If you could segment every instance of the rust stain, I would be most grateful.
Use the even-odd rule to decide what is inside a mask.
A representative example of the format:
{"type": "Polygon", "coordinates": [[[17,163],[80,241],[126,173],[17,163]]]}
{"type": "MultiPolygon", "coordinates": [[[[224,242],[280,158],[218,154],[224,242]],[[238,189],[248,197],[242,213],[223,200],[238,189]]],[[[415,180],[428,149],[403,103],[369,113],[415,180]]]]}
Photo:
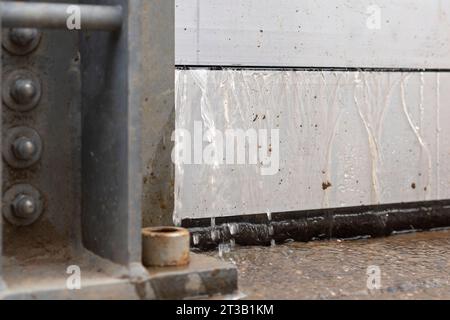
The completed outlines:
{"type": "Polygon", "coordinates": [[[332,187],[332,184],[328,181],[322,183],[322,188],[323,190],[327,190],[328,188],[332,187]]]}

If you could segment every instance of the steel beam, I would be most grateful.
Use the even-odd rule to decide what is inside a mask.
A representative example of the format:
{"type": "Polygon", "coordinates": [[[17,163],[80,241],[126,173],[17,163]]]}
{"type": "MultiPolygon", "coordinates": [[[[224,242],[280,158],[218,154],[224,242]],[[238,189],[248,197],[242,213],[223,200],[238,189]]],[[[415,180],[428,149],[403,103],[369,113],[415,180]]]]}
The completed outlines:
{"type": "Polygon", "coordinates": [[[82,107],[83,121],[82,138],[83,202],[82,219],[83,241],[86,248],[103,257],[123,265],[134,263],[141,264],[141,211],[142,175],[140,155],[141,149],[141,110],[140,106],[141,96],[140,84],[142,76],[141,67],[143,63],[141,56],[146,44],[140,37],[144,25],[140,22],[142,18],[141,8],[143,0],[130,1],[122,0],[109,1],[101,0],[96,3],[103,3],[122,5],[126,17],[121,32],[117,34],[103,33],[81,33],[80,53],[83,58],[82,68],[82,107]]]}

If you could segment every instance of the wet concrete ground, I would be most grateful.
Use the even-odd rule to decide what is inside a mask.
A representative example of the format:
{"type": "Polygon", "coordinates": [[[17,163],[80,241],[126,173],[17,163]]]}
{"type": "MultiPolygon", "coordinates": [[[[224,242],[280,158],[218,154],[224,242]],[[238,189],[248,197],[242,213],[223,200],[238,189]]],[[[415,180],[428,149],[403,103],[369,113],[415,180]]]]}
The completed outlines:
{"type": "MultiPolygon", "coordinates": [[[[219,256],[236,264],[239,270],[239,280],[240,290],[245,294],[247,299],[450,299],[450,230],[398,235],[385,238],[358,240],[340,240],[303,243],[293,243],[268,247],[235,247],[230,252],[223,250],[210,254],[219,256]],[[378,266],[380,273],[379,282],[372,276],[375,281],[369,283],[373,287],[379,285],[379,289],[368,289],[368,266],[378,266]]],[[[377,272],[377,268],[371,268],[371,272],[377,272]]]]}

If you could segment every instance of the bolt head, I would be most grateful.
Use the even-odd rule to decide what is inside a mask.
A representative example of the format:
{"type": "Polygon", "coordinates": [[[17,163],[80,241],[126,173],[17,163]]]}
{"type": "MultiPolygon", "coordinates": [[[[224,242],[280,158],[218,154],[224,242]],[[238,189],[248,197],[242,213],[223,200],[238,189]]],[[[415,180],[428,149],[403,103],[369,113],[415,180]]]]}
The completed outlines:
{"type": "Polygon", "coordinates": [[[38,30],[33,28],[14,28],[10,31],[9,35],[11,42],[19,46],[24,47],[30,44],[38,35],[38,30]]]}
{"type": "Polygon", "coordinates": [[[36,96],[37,94],[37,90],[36,86],[33,81],[34,80],[28,79],[17,79],[14,83],[12,88],[11,89],[11,95],[12,97],[17,103],[22,104],[27,104],[31,102],[36,96]]]}
{"type": "Polygon", "coordinates": [[[18,218],[24,219],[28,218],[34,214],[36,210],[36,205],[35,200],[31,197],[30,196],[21,194],[16,197],[12,203],[12,210],[15,216],[18,218]]]}
{"type": "Polygon", "coordinates": [[[21,160],[28,160],[32,159],[35,154],[36,154],[37,150],[36,144],[30,139],[26,137],[21,137],[16,140],[13,144],[13,152],[16,157],[21,160]]]}

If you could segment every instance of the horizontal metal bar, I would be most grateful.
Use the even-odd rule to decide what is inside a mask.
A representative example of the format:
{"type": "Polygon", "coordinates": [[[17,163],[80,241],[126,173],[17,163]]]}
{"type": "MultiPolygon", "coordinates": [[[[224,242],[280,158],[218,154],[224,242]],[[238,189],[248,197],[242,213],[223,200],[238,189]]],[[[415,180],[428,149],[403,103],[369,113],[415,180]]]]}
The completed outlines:
{"type": "Polygon", "coordinates": [[[72,23],[77,22],[74,19],[80,18],[79,23],[80,30],[100,30],[111,31],[121,28],[123,17],[123,11],[121,6],[87,5],[54,3],[20,2],[8,2],[2,1],[0,4],[0,12],[3,27],[13,28],[31,28],[54,29],[74,29],[72,23]],[[68,27],[68,20],[71,27],[68,27]]]}

